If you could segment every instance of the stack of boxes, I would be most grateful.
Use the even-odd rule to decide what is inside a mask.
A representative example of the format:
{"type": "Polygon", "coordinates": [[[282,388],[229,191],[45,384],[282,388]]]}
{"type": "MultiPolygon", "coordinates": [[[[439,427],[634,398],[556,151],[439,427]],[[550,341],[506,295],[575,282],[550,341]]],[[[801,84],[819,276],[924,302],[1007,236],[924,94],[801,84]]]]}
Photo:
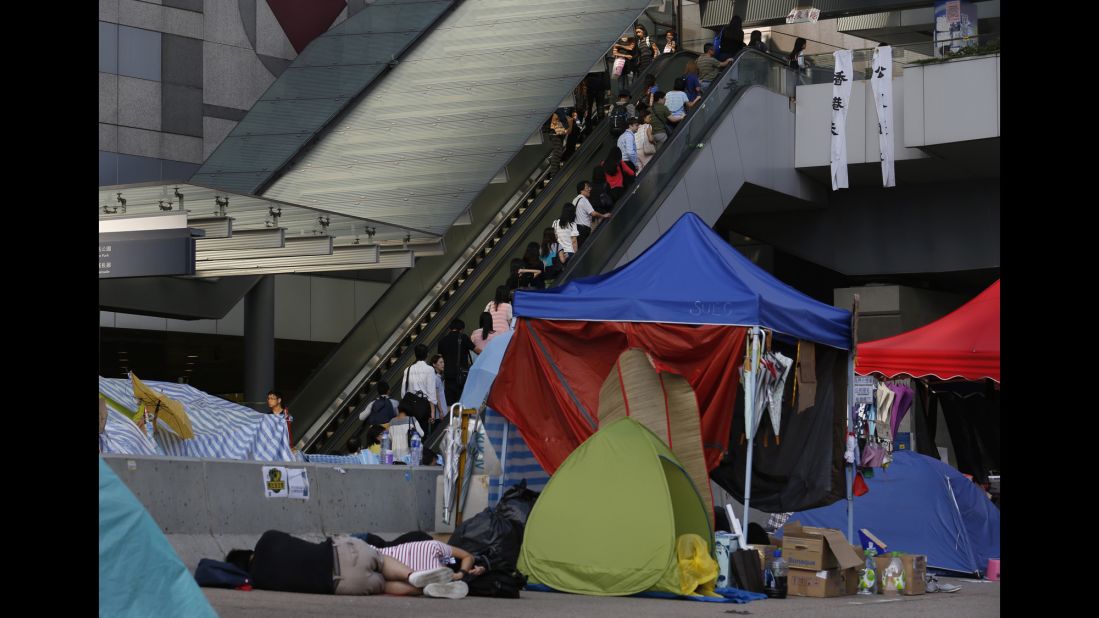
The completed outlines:
{"type": "MultiPolygon", "coordinates": [[[[783,554],[789,566],[788,581],[788,596],[833,597],[856,594],[858,585],[858,573],[865,563],[862,550],[858,546],[849,544],[841,532],[834,529],[803,527],[797,520],[786,524],[783,529],[783,554]]],[[[900,558],[904,569],[906,588],[898,594],[909,595],[925,594],[926,555],[902,554],[900,558]]],[[[891,556],[883,555],[874,559],[879,575],[889,564],[891,556]]]]}

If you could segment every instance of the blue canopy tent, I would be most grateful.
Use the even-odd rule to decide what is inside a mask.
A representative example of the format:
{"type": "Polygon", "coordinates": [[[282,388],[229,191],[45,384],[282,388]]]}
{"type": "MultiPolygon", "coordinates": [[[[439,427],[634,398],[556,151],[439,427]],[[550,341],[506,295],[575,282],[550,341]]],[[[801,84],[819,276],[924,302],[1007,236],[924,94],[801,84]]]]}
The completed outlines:
{"type": "MultiPolygon", "coordinates": [[[[910,451],[896,451],[891,466],[867,480],[870,492],[857,498],[858,509],[855,522],[858,529],[867,529],[886,544],[889,550],[926,555],[928,567],[968,574],[983,574],[990,558],[999,558],[1000,523],[999,510],[986,496],[982,489],[954,468],[938,460],[910,451]]],[[[846,517],[844,510],[837,504],[792,514],[791,521],[800,520],[803,525],[836,528],[846,517]]]]}
{"type": "Polygon", "coordinates": [[[796,339],[814,342],[843,350],[851,349],[851,312],[818,302],[780,281],[754,264],[711,229],[694,212],[686,212],[669,230],[633,261],[608,273],[568,282],[561,286],[540,291],[517,291],[515,297],[514,314],[521,317],[560,320],[651,322],[679,324],[717,324],[765,328],[796,339]]]}
{"type": "MultiPolygon", "coordinates": [[[[696,214],[687,212],[669,230],[633,261],[608,273],[568,282],[561,286],[541,291],[520,291],[515,294],[514,313],[523,320],[641,323],[741,326],[750,328],[750,379],[754,381],[761,351],[761,329],[768,329],[781,338],[811,342],[846,351],[851,350],[851,313],[811,299],[758,267],[707,226],[696,214]]],[[[529,374],[509,375],[509,363],[504,363],[489,401],[494,407],[516,417],[536,419],[540,413],[528,411],[554,402],[539,402],[539,393],[529,388],[529,374]]],[[[521,324],[508,354],[508,359],[540,349],[544,355],[555,352],[543,336],[532,345],[514,345],[528,335],[521,324]]],[[[745,521],[750,500],[752,452],[751,441],[747,448],[744,494],[745,521]]],[[[561,379],[563,370],[551,362],[552,370],[542,372],[550,379],[561,379]]],[[[752,389],[746,389],[745,410],[752,410],[752,389]]],[[[747,434],[754,435],[750,413],[746,414],[747,434]]],[[[571,394],[581,390],[574,381],[564,389],[571,394]]],[[[568,415],[575,406],[558,405],[568,415]]],[[[555,458],[540,455],[539,460],[551,460],[555,458]]]]}

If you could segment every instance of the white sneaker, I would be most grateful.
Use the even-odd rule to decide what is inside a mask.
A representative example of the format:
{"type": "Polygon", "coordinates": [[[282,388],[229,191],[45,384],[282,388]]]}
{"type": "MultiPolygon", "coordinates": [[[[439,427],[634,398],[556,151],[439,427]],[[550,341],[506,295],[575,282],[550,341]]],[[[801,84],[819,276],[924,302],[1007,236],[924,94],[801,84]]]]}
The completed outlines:
{"type": "Polygon", "coordinates": [[[458,599],[463,598],[468,595],[468,585],[463,581],[460,580],[456,581],[451,581],[447,583],[433,583],[426,586],[423,591],[424,596],[436,598],[443,598],[458,599]]]}
{"type": "Polygon", "coordinates": [[[447,567],[439,567],[439,568],[423,571],[412,572],[409,577],[409,583],[415,587],[420,588],[425,588],[430,585],[444,583],[451,581],[454,571],[447,567]]]}

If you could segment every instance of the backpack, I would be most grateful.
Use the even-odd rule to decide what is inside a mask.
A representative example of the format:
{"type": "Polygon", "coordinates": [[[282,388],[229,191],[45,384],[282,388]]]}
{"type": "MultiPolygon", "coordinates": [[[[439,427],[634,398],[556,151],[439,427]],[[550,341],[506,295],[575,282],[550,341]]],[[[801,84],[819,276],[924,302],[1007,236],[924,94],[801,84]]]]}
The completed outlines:
{"type": "Polygon", "coordinates": [[[396,412],[393,407],[391,399],[388,395],[383,395],[370,404],[370,411],[365,421],[365,425],[380,425],[388,423],[396,416],[396,412]]]}
{"type": "Polygon", "coordinates": [[[199,562],[195,571],[194,576],[197,584],[202,587],[210,587],[252,590],[252,581],[249,573],[230,563],[203,558],[199,562]]]}
{"type": "Polygon", "coordinates": [[[615,104],[609,119],[609,125],[611,134],[618,138],[627,128],[628,116],[628,111],[625,105],[621,105],[615,104]]]}
{"type": "Polygon", "coordinates": [[[517,570],[489,570],[480,576],[469,580],[467,583],[470,596],[475,596],[505,598],[520,598],[520,592],[525,586],[527,582],[527,577],[517,570]]]}

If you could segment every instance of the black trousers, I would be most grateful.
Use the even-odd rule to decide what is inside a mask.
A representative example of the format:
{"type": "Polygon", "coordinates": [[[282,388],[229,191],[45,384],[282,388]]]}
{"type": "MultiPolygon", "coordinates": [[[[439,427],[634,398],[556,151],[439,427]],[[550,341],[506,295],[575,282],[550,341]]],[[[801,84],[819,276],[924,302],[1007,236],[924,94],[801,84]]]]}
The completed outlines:
{"type": "Polygon", "coordinates": [[[591,227],[584,225],[577,224],[577,229],[579,232],[578,241],[579,239],[579,245],[583,246],[591,233],[591,227]]]}

